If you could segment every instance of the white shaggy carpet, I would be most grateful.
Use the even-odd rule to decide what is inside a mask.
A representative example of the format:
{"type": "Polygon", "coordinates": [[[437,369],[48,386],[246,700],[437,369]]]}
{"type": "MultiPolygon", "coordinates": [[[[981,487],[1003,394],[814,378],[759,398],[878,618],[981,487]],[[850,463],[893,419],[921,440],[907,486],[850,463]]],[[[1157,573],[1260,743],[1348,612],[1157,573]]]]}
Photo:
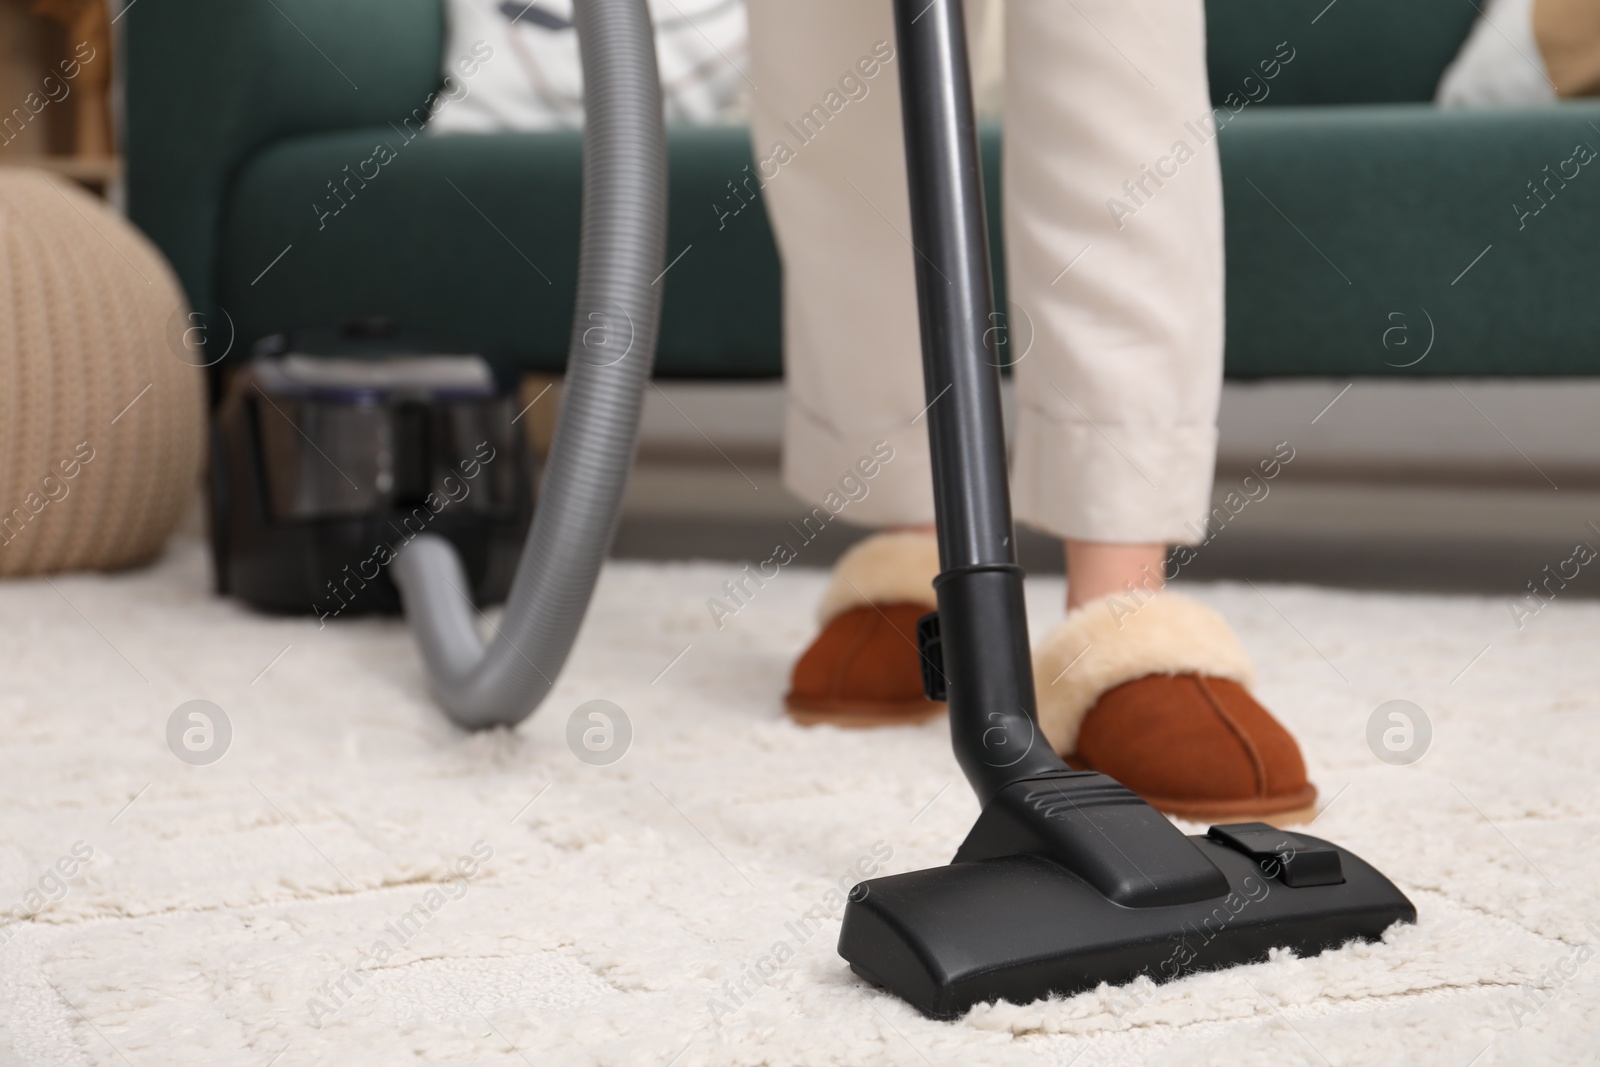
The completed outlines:
{"type": "MultiPolygon", "coordinates": [[[[792,658],[807,640],[823,574],[788,568],[719,632],[704,604],[738,568],[725,564],[611,566],[568,669],[543,709],[517,732],[464,736],[429,705],[414,649],[398,622],[266,618],[211,597],[202,546],[184,539],[145,572],[0,585],[0,795],[0,1063],[57,1064],[925,1064],[1270,1064],[1594,1062],[1600,1033],[1600,838],[1595,834],[1600,758],[1600,604],[1556,601],[1518,633],[1504,602],[1243,585],[1193,589],[1231,619],[1260,664],[1262,697],[1299,733],[1327,809],[1314,826],[1384,869],[1416,902],[1421,921],[1375,945],[1045,1003],[980,1007],[957,1023],[932,1023],[854,978],[833,951],[837,922],[803,942],[790,926],[876,845],[891,873],[946,862],[977,813],[941,726],[854,733],[790,726],[777,703],[792,658]],[[1433,750],[1409,768],[1380,763],[1363,739],[1369,712],[1394,697],[1417,701],[1433,719],[1433,750]],[[217,702],[233,722],[232,749],[212,767],[180,763],[164,740],[169,713],[195,697],[217,702]],[[569,711],[602,696],[632,717],[633,749],[609,768],[580,763],[565,743],[569,711]],[[735,1006],[724,989],[781,943],[795,951],[756,994],[735,1006]]],[[[1045,580],[1031,586],[1036,627],[1051,619],[1061,585],[1045,580]]]]}

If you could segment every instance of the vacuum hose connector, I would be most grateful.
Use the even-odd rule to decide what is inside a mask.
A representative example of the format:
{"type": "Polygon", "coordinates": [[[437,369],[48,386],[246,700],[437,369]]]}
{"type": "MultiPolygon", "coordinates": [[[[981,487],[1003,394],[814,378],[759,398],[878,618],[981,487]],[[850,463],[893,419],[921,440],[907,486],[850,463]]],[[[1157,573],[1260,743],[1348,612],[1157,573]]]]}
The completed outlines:
{"type": "Polygon", "coordinates": [[[419,535],[390,564],[439,703],[453,720],[467,729],[516,724],[533,712],[550,690],[574,642],[614,532],[633,455],[643,394],[651,379],[660,313],[667,210],[666,141],[653,31],[645,0],[578,0],[573,7],[584,81],[583,185],[579,276],[560,418],[541,486],[538,507],[496,635],[486,648],[476,628],[478,614],[463,567],[451,543],[435,535],[419,535]]]}

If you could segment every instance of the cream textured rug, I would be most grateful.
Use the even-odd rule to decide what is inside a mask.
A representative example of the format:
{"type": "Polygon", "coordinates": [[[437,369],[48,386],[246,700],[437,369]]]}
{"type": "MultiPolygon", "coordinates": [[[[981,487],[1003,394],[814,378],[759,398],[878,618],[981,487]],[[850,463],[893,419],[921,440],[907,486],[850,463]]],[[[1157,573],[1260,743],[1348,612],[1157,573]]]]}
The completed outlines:
{"type": "MultiPolygon", "coordinates": [[[[1595,810],[1600,791],[1600,605],[1558,599],[1517,631],[1505,602],[1242,585],[1193,588],[1233,622],[1261,668],[1261,695],[1300,735],[1326,808],[1313,829],[1374,861],[1415,900],[1421,921],[1376,945],[1026,1006],[983,1006],[958,1023],[932,1023],[854,978],[833,951],[836,921],[811,934],[802,921],[860,861],[893,872],[946,862],[977,813],[940,725],[860,733],[791,727],[777,702],[792,658],[808,639],[823,572],[787,568],[719,631],[705,605],[739,569],[731,564],[615,565],[607,571],[573,659],[545,707],[515,734],[461,735],[430,704],[409,638],[398,622],[264,618],[212,596],[202,545],[180,539],[153,568],[126,575],[19,580],[0,585],[0,793],[0,1063],[57,1064],[937,1064],[1474,1064],[1593,1061],[1600,1034],[1600,849],[1595,810]],[[1432,720],[1431,750],[1410,767],[1381,763],[1365,741],[1368,715],[1389,699],[1414,700],[1432,720]],[[632,750],[609,767],[581,762],[567,742],[570,711],[597,697],[616,702],[631,720],[632,750]],[[232,724],[228,753],[209,767],[179,761],[166,740],[173,709],[194,698],[216,702],[232,724]]],[[[1053,619],[1059,581],[1031,586],[1036,628],[1053,619]]]]}

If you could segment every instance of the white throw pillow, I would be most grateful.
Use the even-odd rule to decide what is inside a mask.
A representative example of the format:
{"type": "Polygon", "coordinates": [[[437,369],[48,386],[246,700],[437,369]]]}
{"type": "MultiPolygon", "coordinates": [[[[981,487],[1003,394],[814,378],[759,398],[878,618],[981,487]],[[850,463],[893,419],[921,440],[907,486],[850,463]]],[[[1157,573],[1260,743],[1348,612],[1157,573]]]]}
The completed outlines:
{"type": "Polygon", "coordinates": [[[1533,33],[1533,0],[1489,0],[1457,56],[1444,73],[1434,101],[1444,107],[1526,106],[1553,103],[1557,99],[1533,33]]]}
{"type": "MultiPolygon", "coordinates": [[[[446,0],[447,34],[444,72],[449,82],[434,104],[429,129],[439,133],[574,128],[583,125],[582,78],[570,0],[446,0]]],[[[649,0],[648,6],[656,28],[658,66],[662,77],[667,122],[710,125],[740,121],[743,117],[742,70],[748,52],[744,0],[649,0]]]]}

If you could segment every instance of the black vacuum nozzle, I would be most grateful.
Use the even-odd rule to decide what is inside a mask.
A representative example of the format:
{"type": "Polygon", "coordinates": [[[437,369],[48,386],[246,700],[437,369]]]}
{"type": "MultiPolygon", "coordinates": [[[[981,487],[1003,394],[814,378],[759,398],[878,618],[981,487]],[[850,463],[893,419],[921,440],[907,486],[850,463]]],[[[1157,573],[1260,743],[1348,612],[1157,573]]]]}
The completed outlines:
{"type": "Polygon", "coordinates": [[[1198,971],[1263,960],[1277,946],[1309,955],[1357,939],[1377,939],[1393,922],[1415,922],[1415,908],[1393,884],[1357,856],[1325,841],[1256,823],[1212,827],[1207,836],[1188,837],[1132,792],[1105,775],[1069,770],[1041,735],[1036,714],[1021,572],[1015,562],[981,178],[960,0],[894,0],[911,211],[941,570],[935,585],[939,611],[917,626],[928,697],[948,700],[955,755],[985,808],[951,865],[866,881],[851,891],[838,949],[856,972],[934,1017],[952,1018],[978,1002],[1001,999],[1022,1003],[1148,976],[1159,983],[1198,971]]]}
{"type": "Polygon", "coordinates": [[[1159,813],[1104,775],[1087,772],[1017,783],[990,802],[951,865],[876,879],[855,886],[846,908],[838,950],[856,972],[934,1018],[955,1018],[977,1003],[1002,999],[1020,1003],[1129,982],[1143,974],[1159,984],[1196,972],[1265,960],[1274,947],[1312,955],[1355,939],[1376,940],[1394,922],[1415,922],[1415,907],[1388,879],[1356,855],[1320,839],[1255,823],[1212,827],[1207,836],[1185,836],[1159,813]]]}

